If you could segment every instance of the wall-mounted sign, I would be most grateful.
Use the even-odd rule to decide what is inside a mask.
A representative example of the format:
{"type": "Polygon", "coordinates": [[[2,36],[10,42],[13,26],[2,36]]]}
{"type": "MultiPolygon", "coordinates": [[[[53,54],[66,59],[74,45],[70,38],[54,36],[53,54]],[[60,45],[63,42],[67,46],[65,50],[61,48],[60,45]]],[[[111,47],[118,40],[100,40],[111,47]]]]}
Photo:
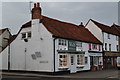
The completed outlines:
{"type": "Polygon", "coordinates": [[[68,43],[68,50],[72,51],[76,51],[76,42],[75,41],[69,40],[68,43]]]}
{"type": "Polygon", "coordinates": [[[40,61],[40,63],[48,63],[48,61],[40,61]]]}

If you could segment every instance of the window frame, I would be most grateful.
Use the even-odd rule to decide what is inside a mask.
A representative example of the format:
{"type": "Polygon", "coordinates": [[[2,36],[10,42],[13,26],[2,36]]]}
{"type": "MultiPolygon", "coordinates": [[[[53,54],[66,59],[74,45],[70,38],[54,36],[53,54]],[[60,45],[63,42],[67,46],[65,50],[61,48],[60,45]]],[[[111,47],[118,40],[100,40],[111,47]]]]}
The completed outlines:
{"type": "Polygon", "coordinates": [[[111,44],[109,44],[109,51],[111,51],[111,44]]]}
{"type": "Polygon", "coordinates": [[[107,52],[107,43],[105,43],[105,49],[107,52]]]}
{"type": "Polygon", "coordinates": [[[21,39],[26,39],[27,37],[26,32],[22,33],[21,34],[21,39]],[[24,38],[23,36],[24,34],[24,38]]]}
{"type": "Polygon", "coordinates": [[[66,54],[59,54],[59,67],[67,67],[68,65],[68,55],[66,54]]]}
{"type": "Polygon", "coordinates": [[[109,40],[110,38],[110,34],[108,32],[107,36],[109,40]]]}
{"type": "Polygon", "coordinates": [[[78,55],[77,56],[77,65],[79,66],[80,65],[84,65],[85,64],[84,60],[85,62],[84,58],[85,60],[85,56],[80,54],[78,55]]]}
{"type": "Polygon", "coordinates": [[[28,33],[27,34],[27,38],[28,38],[31,38],[32,36],[31,30],[30,32],[26,32],[28,33]],[[29,33],[31,34],[30,35],[30,37],[29,37],[29,33]]]}

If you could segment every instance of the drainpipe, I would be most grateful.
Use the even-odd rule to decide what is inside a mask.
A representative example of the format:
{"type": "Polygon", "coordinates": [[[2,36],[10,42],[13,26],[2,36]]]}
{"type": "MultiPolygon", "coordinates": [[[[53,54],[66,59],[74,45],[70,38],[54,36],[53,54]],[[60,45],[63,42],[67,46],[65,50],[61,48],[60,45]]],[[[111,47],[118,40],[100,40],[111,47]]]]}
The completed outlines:
{"type": "Polygon", "coordinates": [[[55,64],[55,40],[58,38],[54,38],[53,41],[53,45],[54,49],[53,47],[54,55],[53,53],[54,63],[54,73],[56,71],[55,68],[56,67],[55,64]]]}
{"type": "Polygon", "coordinates": [[[104,56],[105,56],[104,53],[104,46],[103,48],[104,44],[104,32],[102,32],[103,40],[102,51],[103,55],[103,70],[105,65],[104,62],[105,57],[104,56]]]}

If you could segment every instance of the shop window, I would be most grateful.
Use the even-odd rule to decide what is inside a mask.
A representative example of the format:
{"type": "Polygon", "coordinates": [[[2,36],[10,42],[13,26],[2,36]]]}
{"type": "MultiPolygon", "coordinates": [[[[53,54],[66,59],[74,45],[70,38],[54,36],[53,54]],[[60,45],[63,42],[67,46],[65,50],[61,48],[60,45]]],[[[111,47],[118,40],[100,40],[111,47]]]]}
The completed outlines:
{"type": "Polygon", "coordinates": [[[67,65],[68,56],[66,55],[59,55],[59,67],[66,67],[67,65]]]}
{"type": "Polygon", "coordinates": [[[74,56],[71,56],[71,65],[74,65],[74,56]]]}
{"type": "Polygon", "coordinates": [[[99,59],[98,57],[94,56],[93,57],[93,65],[98,65],[99,59]]]}
{"type": "Polygon", "coordinates": [[[84,65],[84,55],[77,55],[77,65],[84,65]]]}
{"type": "Polygon", "coordinates": [[[88,62],[88,57],[85,57],[85,64],[89,63],[88,62]]]}

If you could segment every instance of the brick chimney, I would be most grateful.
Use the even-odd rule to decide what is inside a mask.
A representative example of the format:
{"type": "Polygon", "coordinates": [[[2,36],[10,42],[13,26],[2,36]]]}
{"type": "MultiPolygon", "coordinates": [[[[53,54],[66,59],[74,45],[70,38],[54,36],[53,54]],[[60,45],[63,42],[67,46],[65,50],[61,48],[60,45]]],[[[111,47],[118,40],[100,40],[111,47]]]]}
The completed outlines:
{"type": "Polygon", "coordinates": [[[41,12],[42,12],[40,7],[40,3],[34,3],[34,8],[32,10],[32,19],[42,19],[41,12]]]}

